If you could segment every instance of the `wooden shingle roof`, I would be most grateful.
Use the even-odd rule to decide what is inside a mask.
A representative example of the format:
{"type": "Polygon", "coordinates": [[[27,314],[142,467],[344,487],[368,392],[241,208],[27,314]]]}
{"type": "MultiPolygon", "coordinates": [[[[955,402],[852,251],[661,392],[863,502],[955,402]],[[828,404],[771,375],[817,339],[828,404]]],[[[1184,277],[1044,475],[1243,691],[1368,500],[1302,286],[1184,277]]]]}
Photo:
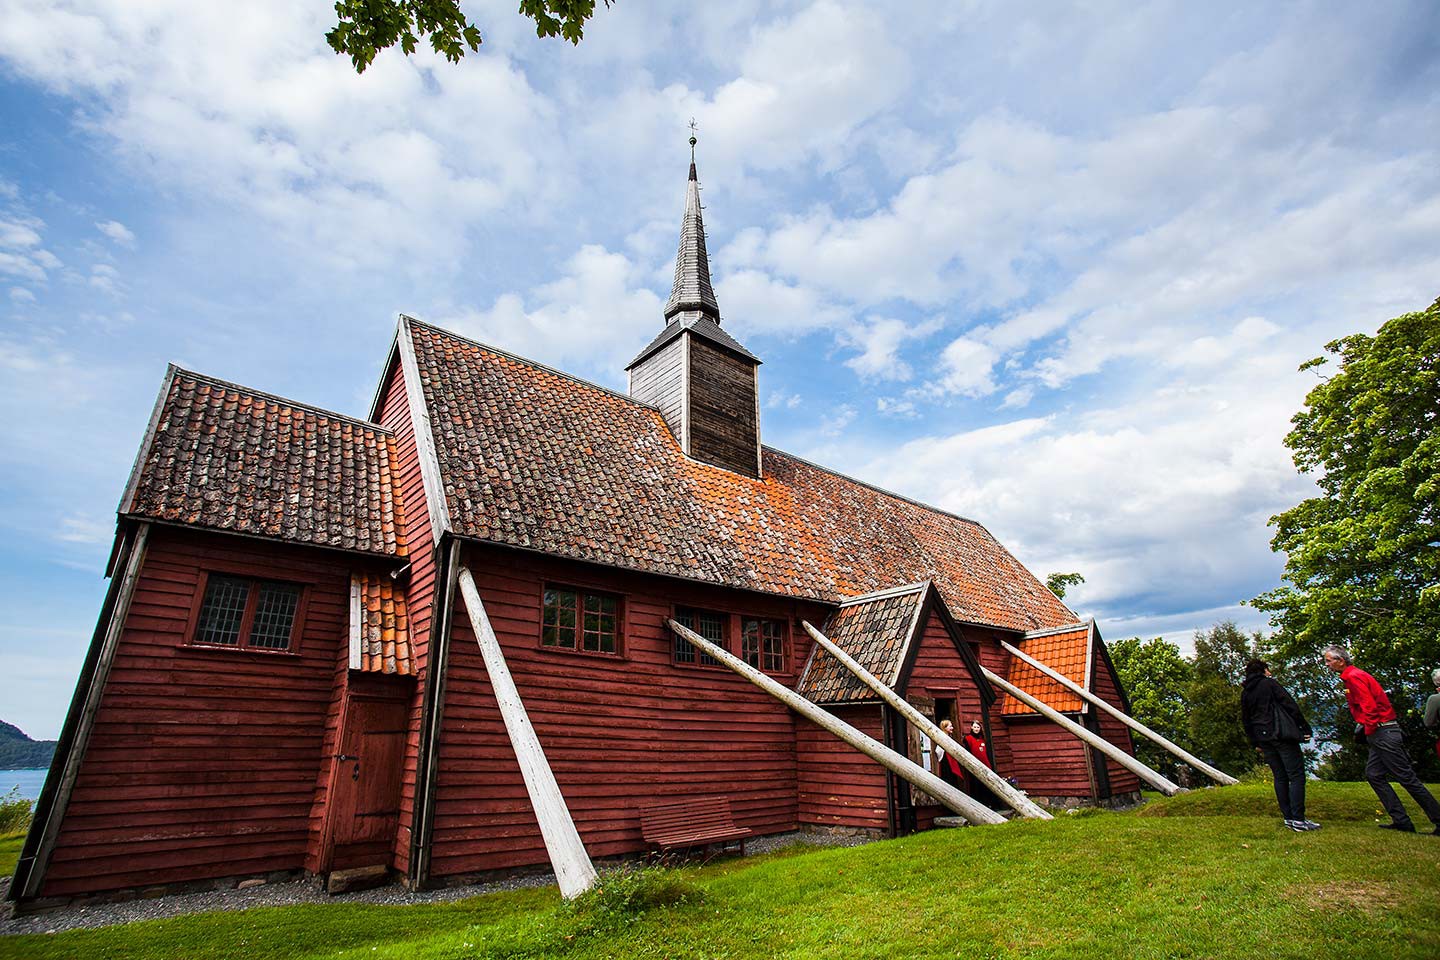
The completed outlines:
{"type": "MultiPolygon", "coordinates": [[[[1045,664],[1085,689],[1090,690],[1092,666],[1092,629],[1090,623],[1076,623],[1057,630],[1031,632],[1014,645],[1029,656],[1045,664]]],[[[1061,712],[1082,712],[1088,706],[1079,696],[1018,658],[1011,657],[1007,680],[1051,708],[1061,712]]],[[[1002,716],[1035,715],[1032,708],[1007,695],[1002,706],[1002,716]]]]}
{"type": "Polygon", "coordinates": [[[404,555],[404,512],[399,489],[394,438],[385,428],[172,367],[168,370],[155,410],[118,512],[123,516],[386,556],[404,555]]]}
{"type": "MultiPolygon", "coordinates": [[[[892,687],[896,687],[910,644],[920,627],[919,618],[924,607],[929,583],[920,583],[878,595],[846,601],[829,616],[821,632],[878,679],[892,687]]],[[[878,701],[879,697],[834,657],[816,645],[795,691],[817,704],[840,704],[878,701]]]]}
{"type": "Polygon", "coordinates": [[[451,529],[459,536],[596,563],[744,589],[837,602],[906,582],[933,580],[955,619],[1023,631],[1069,623],[1075,616],[978,523],[894,495],[766,446],[761,477],[751,478],[687,458],[656,408],[432,326],[402,317],[401,349],[412,350],[434,444],[436,465],[451,529]]]}

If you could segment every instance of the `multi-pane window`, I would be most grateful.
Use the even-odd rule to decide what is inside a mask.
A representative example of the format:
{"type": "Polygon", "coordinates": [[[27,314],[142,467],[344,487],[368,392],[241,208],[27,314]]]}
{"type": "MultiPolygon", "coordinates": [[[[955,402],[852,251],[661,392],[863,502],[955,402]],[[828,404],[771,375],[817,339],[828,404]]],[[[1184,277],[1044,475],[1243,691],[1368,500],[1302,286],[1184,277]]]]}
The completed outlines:
{"type": "Polygon", "coordinates": [[[546,587],[543,594],[543,606],[541,642],[543,646],[591,652],[613,654],[618,651],[619,615],[619,600],[614,595],[556,587],[546,587]]]}
{"type": "Polygon", "coordinates": [[[781,621],[773,620],[745,618],[742,622],[741,638],[742,658],[752,666],[765,671],[780,672],[784,671],[784,625],[781,621]]]}
{"type": "Polygon", "coordinates": [[[211,573],[206,579],[206,585],[194,635],[194,642],[199,644],[280,651],[290,650],[302,589],[298,585],[211,573]]]}
{"type": "MultiPolygon", "coordinates": [[[[718,612],[679,607],[676,611],[675,619],[679,623],[722,648],[726,648],[725,637],[725,623],[729,616],[718,612]]],[[[691,642],[675,633],[673,650],[674,662],[685,664],[697,664],[703,666],[718,666],[720,662],[705,653],[697,650],[691,642]]]]}

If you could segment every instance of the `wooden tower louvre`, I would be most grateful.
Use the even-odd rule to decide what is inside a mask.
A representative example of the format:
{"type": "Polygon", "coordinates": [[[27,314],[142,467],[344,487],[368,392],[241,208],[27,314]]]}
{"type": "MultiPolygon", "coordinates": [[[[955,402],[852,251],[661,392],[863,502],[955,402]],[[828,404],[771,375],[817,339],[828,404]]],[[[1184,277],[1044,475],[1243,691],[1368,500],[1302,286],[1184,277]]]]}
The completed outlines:
{"type": "Polygon", "coordinates": [[[886,491],[760,443],[756,357],[724,330],[711,280],[693,155],[673,284],[660,334],[631,362],[629,396],[402,315],[367,416],[362,420],[171,366],[120,502],[108,592],[7,897],[25,909],[160,888],[308,874],[326,877],[331,890],[398,877],[416,889],[550,863],[567,897],[594,882],[593,858],[632,857],[665,845],[646,824],[756,837],[803,830],[904,834],[968,805],[972,824],[1001,818],[938,776],[933,738],[943,719],[984,729],[994,786],[1054,804],[1136,801],[1140,785],[1128,726],[1106,709],[1126,699],[1095,624],[1082,622],[979,523],[886,491]]]}
{"type": "Polygon", "coordinates": [[[692,458],[751,477],[761,476],[758,392],[758,367],[761,361],[721,328],[721,315],[711,282],[696,167],[692,157],[672,290],[665,307],[663,331],[628,365],[631,397],[659,408],[684,452],[692,458]]]}

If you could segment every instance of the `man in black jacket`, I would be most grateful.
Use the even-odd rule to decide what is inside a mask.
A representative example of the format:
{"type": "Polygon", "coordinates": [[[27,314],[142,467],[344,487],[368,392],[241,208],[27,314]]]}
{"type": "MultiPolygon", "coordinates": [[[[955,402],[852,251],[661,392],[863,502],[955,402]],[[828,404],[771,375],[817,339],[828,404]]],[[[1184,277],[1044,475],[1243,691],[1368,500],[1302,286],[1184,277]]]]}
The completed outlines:
{"type": "Polygon", "coordinates": [[[1305,818],[1305,769],[1300,743],[1310,738],[1312,730],[1293,698],[1273,677],[1266,662],[1258,659],[1248,662],[1241,695],[1242,721],[1247,736],[1261,751],[1273,774],[1276,796],[1286,827],[1297,832],[1319,829],[1320,825],[1305,818]]]}

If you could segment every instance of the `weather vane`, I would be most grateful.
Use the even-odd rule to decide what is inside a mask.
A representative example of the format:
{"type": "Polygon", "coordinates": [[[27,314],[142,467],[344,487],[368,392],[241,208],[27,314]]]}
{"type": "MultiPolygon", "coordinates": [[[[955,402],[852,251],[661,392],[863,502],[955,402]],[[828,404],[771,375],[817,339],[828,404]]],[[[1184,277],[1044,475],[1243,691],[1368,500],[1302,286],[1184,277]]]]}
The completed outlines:
{"type": "Polygon", "coordinates": [[[691,131],[689,142],[692,149],[692,162],[694,159],[694,152],[697,141],[696,133],[698,129],[697,121],[692,117],[688,125],[691,131]]]}

